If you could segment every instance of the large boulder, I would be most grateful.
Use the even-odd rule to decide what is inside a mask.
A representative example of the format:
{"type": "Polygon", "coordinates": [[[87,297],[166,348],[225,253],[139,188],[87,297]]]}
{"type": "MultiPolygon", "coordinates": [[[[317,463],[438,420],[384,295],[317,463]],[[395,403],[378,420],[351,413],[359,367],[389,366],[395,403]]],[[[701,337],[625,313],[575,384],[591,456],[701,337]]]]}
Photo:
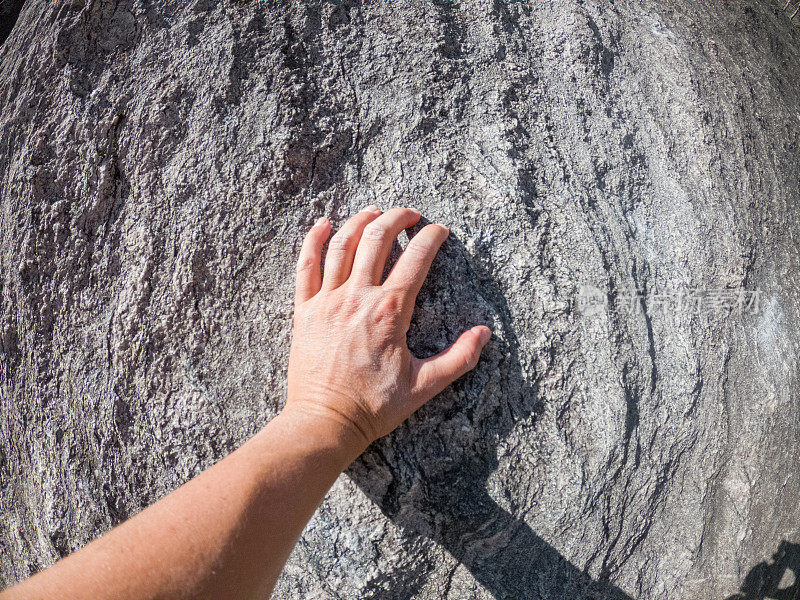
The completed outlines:
{"type": "Polygon", "coordinates": [[[276,589],[275,598],[717,599],[788,595],[792,570],[800,572],[800,382],[798,378],[800,278],[800,39],[780,2],[450,2],[437,0],[258,2],[111,0],[30,1],[0,51],[0,583],[13,584],[80,547],[211,465],[262,427],[282,407],[292,314],[293,266],[302,236],[317,217],[329,214],[337,225],[365,204],[417,206],[428,220],[447,224],[452,231],[420,295],[408,343],[421,356],[440,350],[471,324],[489,323],[495,334],[478,367],[359,459],[338,481],[307,528],[276,589]]]}

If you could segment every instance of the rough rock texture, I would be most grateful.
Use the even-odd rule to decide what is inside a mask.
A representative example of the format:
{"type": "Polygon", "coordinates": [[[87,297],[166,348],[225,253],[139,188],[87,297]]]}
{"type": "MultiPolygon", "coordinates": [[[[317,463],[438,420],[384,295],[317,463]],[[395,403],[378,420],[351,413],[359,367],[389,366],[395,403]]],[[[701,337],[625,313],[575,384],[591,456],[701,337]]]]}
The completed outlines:
{"type": "Polygon", "coordinates": [[[779,6],[764,2],[441,2],[437,0],[231,3],[212,1],[28,1],[0,53],[0,581],[11,584],[47,566],[168,492],[240,444],[273,416],[282,404],[290,330],[293,265],[303,233],[323,213],[340,222],[366,203],[415,205],[453,231],[420,297],[408,341],[420,356],[441,349],[472,323],[488,322],[496,334],[478,368],[375,446],[340,478],[304,534],[275,592],[276,598],[577,598],[704,599],[777,597],[785,569],[800,571],[800,386],[798,381],[800,202],[800,38],[779,6]],[[725,312],[712,303],[718,290],[760,292],[759,303],[725,312]],[[580,305],[580,291],[597,289],[608,307],[580,305]],[[684,309],[663,300],[680,288],[693,301],[684,309]],[[634,287],[644,296],[628,306],[615,303],[634,287]]]}

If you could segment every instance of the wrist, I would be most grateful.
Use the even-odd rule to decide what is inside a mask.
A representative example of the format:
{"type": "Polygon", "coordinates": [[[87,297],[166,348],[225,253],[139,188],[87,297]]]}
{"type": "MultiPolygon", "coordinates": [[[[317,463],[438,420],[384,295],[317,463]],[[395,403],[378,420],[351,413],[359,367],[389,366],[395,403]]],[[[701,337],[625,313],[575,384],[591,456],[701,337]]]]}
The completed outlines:
{"type": "Polygon", "coordinates": [[[344,464],[342,468],[345,468],[361,454],[363,453],[372,441],[365,432],[350,419],[343,414],[325,405],[312,402],[294,401],[288,402],[276,418],[287,426],[298,432],[302,439],[318,447],[324,448],[336,454],[344,464]]]}

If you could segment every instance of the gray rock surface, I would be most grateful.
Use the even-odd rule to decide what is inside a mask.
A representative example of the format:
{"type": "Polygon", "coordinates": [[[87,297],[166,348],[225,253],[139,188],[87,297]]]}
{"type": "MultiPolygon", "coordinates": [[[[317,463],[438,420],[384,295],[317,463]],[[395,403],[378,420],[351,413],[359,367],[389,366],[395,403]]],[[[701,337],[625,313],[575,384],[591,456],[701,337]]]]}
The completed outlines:
{"type": "Polygon", "coordinates": [[[276,590],[275,598],[488,599],[523,598],[708,599],[777,596],[785,570],[800,573],[800,386],[798,382],[800,38],[779,5],[766,2],[443,2],[438,0],[265,2],[76,0],[27,3],[0,53],[0,580],[9,585],[53,563],[197,474],[257,431],[282,405],[290,333],[293,266],[303,233],[323,213],[339,223],[365,204],[418,206],[428,220],[449,224],[452,234],[421,293],[408,341],[418,355],[435,353],[473,323],[488,323],[496,334],[477,368],[374,447],[340,478],[306,530],[276,590]],[[586,290],[610,303],[586,305],[586,290]]]}

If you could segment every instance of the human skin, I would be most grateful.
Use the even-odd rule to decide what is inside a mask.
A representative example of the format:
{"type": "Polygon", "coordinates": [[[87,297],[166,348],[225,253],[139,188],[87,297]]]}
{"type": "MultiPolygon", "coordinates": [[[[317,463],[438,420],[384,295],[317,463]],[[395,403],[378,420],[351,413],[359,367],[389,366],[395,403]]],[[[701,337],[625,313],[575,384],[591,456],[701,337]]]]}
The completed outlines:
{"type": "Polygon", "coordinates": [[[463,333],[452,346],[432,358],[418,359],[407,349],[406,338],[416,297],[437,252],[449,233],[442,225],[427,225],[412,238],[383,284],[380,278],[396,237],[421,218],[417,210],[396,207],[384,213],[371,205],[347,221],[330,242],[321,277],[321,251],[332,230],[329,220],[321,218],[305,237],[298,261],[293,338],[290,353],[286,407],[255,436],[217,464],[96,541],[0,595],[0,600],[33,599],[100,599],[267,598],[304,527],[339,474],[376,439],[392,431],[423,404],[474,366],[491,334],[487,327],[477,326],[463,333]]]}

